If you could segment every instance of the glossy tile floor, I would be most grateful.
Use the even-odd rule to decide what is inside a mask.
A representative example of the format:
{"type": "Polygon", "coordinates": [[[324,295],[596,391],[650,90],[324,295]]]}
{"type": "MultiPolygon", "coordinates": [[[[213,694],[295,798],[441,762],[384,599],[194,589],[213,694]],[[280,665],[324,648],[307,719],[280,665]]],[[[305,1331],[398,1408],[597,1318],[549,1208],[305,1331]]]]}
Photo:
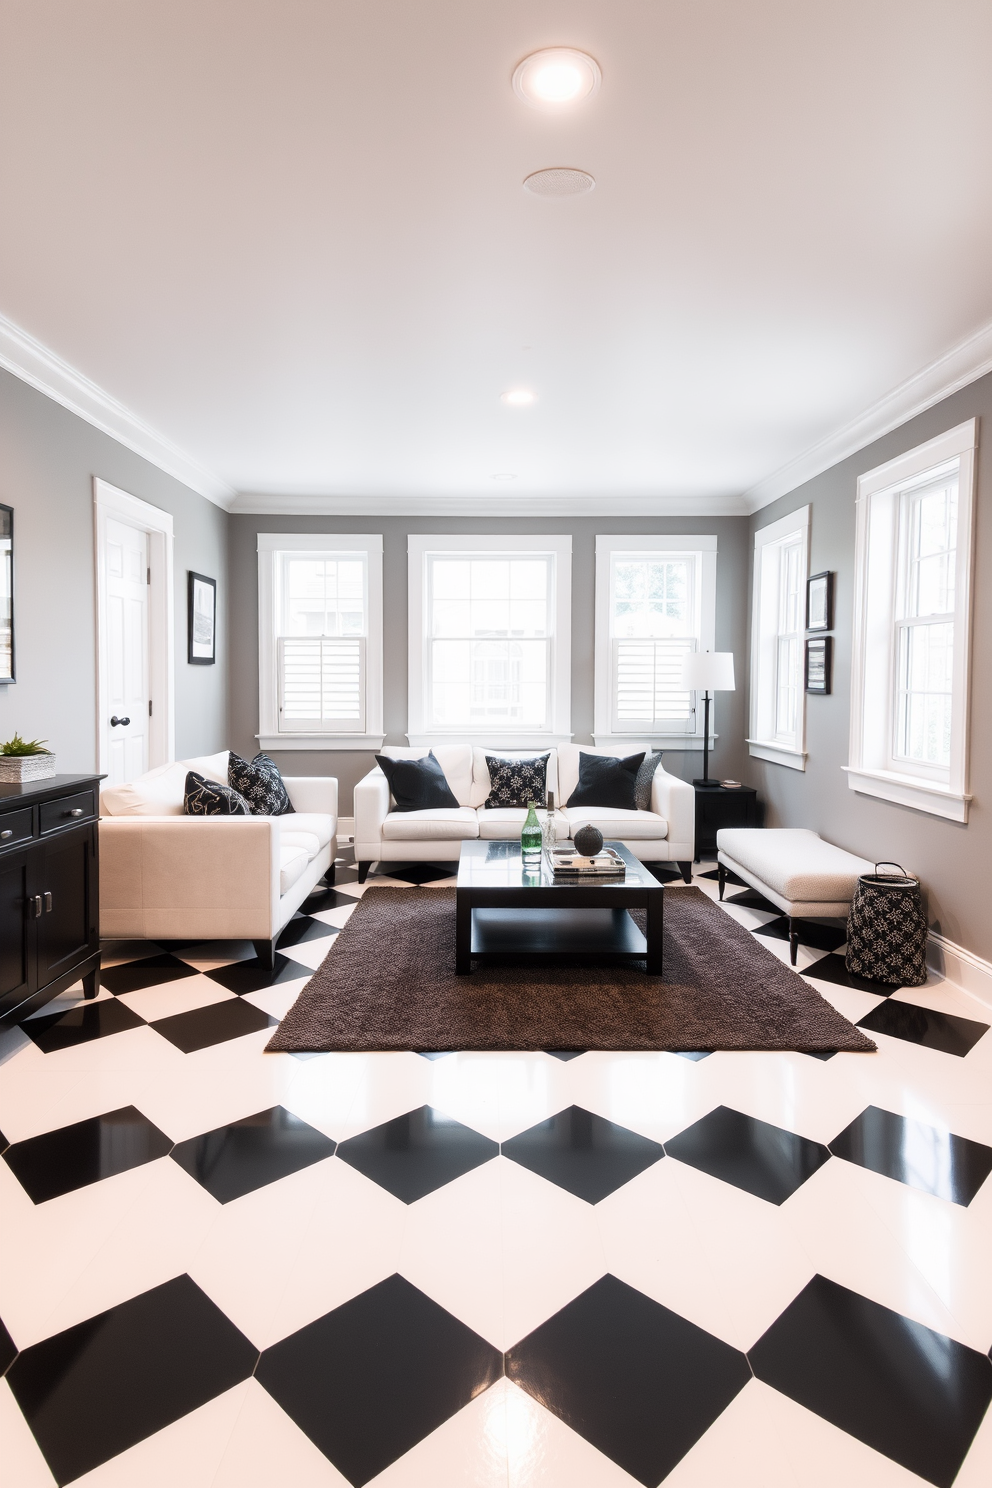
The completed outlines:
{"type": "MultiPolygon", "coordinates": [[[[947,984],[894,992],[846,977],[841,929],[820,923],[805,931],[798,969],[844,1014],[873,1032],[877,1055],[597,1053],[265,1055],[270,1030],[329,951],[363,889],[342,859],[335,889],[318,891],[285,931],[275,973],[263,972],[247,943],[108,945],[104,989],[94,1005],[72,994],[0,1037],[0,1480],[5,1488],[361,1488],[654,1488],[897,1488],[920,1483],[985,1488],[992,1482],[992,1011],[947,984]]],[[[785,961],[789,950],[782,919],[752,891],[736,888],[725,908],[785,961]]],[[[378,882],[435,883],[438,865],[379,872],[378,882]]],[[[701,864],[697,883],[715,898],[713,865],[701,864]]]]}

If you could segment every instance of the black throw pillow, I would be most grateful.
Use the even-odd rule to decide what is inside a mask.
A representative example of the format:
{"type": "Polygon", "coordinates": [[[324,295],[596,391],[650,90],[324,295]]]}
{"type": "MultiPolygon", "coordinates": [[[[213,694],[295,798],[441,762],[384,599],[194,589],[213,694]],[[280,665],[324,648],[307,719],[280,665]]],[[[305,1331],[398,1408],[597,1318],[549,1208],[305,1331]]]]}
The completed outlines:
{"type": "Polygon", "coordinates": [[[570,807],[584,806],[628,810],[636,810],[635,783],[638,771],[644,759],[644,752],[622,759],[579,752],[579,779],[566,804],[570,807]]]}
{"type": "Polygon", "coordinates": [[[661,763],[662,757],[661,752],[646,753],[641,764],[638,769],[635,780],[635,801],[636,809],[640,810],[651,811],[652,790],[654,775],[661,763]]]}
{"type": "Polygon", "coordinates": [[[395,801],[395,811],[401,812],[445,808],[457,808],[459,804],[452,792],[440,766],[432,751],[421,759],[393,759],[378,753],[375,758],[386,777],[395,801]]]}
{"type": "Polygon", "coordinates": [[[278,816],[295,812],[279,770],[275,763],[265,753],[260,753],[249,763],[232,751],[229,757],[228,783],[247,801],[250,814],[278,816]]]}
{"type": "Polygon", "coordinates": [[[248,816],[252,814],[248,803],[236,789],[205,777],[191,770],[186,777],[184,796],[184,813],[189,815],[208,816],[248,816]]]}
{"type": "Polygon", "coordinates": [[[549,753],[526,759],[509,759],[485,756],[490,778],[490,792],[484,804],[484,809],[519,808],[528,806],[532,802],[543,806],[546,801],[546,776],[549,753]]]}

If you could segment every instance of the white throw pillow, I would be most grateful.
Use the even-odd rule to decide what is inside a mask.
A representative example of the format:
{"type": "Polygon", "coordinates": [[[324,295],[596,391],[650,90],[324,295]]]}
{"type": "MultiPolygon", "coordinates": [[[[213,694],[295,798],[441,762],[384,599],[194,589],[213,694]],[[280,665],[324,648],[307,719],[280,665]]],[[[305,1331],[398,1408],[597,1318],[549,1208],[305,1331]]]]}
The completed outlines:
{"type": "Polygon", "coordinates": [[[227,785],[229,750],[223,750],[214,755],[173,762],[156,768],[128,783],[107,789],[100,794],[101,813],[116,816],[129,815],[150,816],[183,815],[186,774],[193,771],[207,778],[227,785]]]}

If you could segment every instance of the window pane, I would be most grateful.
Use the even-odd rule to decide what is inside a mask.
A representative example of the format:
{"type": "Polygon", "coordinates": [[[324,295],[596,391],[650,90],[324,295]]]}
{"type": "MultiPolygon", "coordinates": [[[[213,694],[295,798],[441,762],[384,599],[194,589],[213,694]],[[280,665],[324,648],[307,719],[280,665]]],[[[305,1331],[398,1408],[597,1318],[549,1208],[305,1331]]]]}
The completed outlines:
{"type": "Polygon", "coordinates": [[[899,649],[899,698],[896,749],[897,755],[908,760],[946,769],[950,763],[954,625],[940,621],[932,624],[903,625],[900,630],[899,649]]]}
{"type": "Polygon", "coordinates": [[[910,542],[910,572],[908,578],[906,613],[910,617],[952,613],[954,606],[957,518],[957,485],[951,485],[944,489],[930,492],[911,499],[910,542]]]}
{"type": "Polygon", "coordinates": [[[692,583],[695,560],[691,557],[620,559],[614,561],[612,634],[616,637],[671,637],[692,635],[694,621],[692,583]]]}
{"type": "Polygon", "coordinates": [[[460,641],[438,640],[431,642],[431,696],[433,721],[437,726],[460,727],[487,721],[536,728],[546,727],[547,718],[549,643],[545,640],[513,640],[504,638],[460,641]]]}
{"type": "Polygon", "coordinates": [[[281,635],[338,636],[361,636],[365,634],[365,564],[359,559],[342,559],[300,555],[285,557],[283,571],[283,595],[281,635]]]}

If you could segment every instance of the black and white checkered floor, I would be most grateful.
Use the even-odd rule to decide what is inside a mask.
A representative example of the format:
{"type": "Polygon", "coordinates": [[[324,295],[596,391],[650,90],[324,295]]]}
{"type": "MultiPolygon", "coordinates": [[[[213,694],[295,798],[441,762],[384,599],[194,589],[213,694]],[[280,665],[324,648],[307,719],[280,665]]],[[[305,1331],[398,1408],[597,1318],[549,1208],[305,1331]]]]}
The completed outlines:
{"type": "MultiPolygon", "coordinates": [[[[317,893],[284,933],[275,974],[262,972],[248,943],[112,944],[98,1003],[70,995],[0,1037],[0,1371],[0,1479],[6,1488],[360,1488],[634,1488],[906,1488],[923,1483],[987,1488],[992,1478],[992,1039],[992,1010],[942,983],[887,996],[846,976],[839,929],[808,926],[798,969],[847,1016],[872,1032],[879,1054],[400,1054],[287,1056],[262,1053],[270,1030],[326,955],[364,888],[342,860],[335,889],[317,893]]],[[[751,891],[734,890],[725,908],[786,961],[782,920],[751,891]]],[[[438,866],[402,870],[401,882],[436,883],[438,866]]],[[[715,897],[713,866],[704,863],[696,882],[715,897]]]]}

